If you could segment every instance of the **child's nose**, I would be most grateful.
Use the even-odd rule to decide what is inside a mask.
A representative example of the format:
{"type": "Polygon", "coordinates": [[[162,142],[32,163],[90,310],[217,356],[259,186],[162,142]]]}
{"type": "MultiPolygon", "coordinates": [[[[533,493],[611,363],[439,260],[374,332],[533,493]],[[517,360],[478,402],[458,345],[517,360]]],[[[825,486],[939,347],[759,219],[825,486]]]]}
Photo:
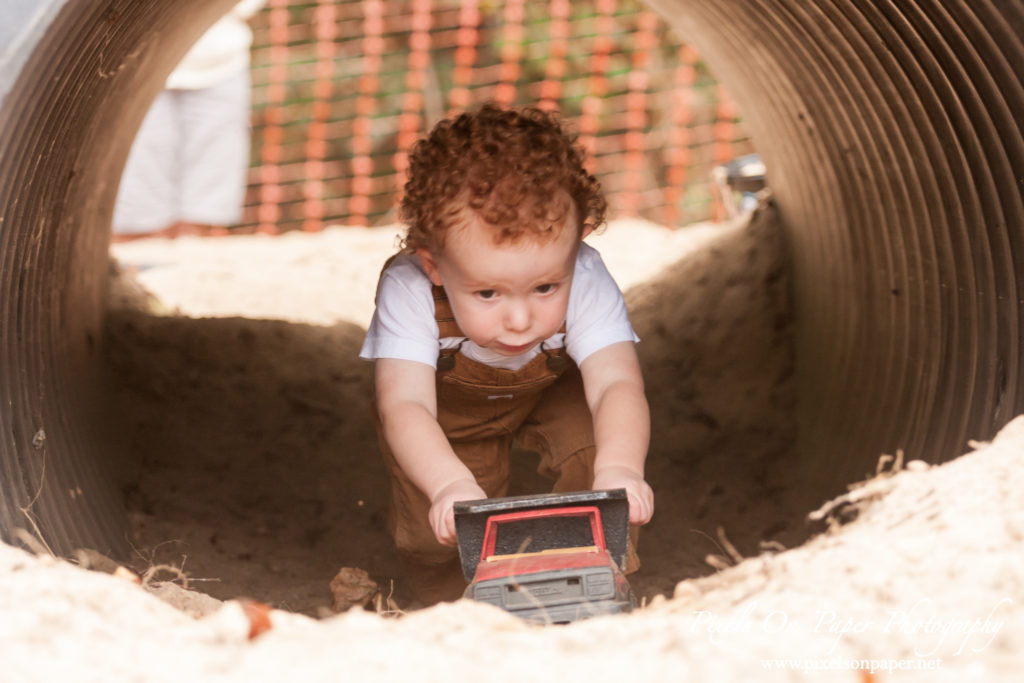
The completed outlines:
{"type": "Polygon", "coordinates": [[[506,328],[511,331],[520,332],[529,329],[531,316],[529,306],[522,302],[511,302],[506,311],[505,322],[506,328]]]}

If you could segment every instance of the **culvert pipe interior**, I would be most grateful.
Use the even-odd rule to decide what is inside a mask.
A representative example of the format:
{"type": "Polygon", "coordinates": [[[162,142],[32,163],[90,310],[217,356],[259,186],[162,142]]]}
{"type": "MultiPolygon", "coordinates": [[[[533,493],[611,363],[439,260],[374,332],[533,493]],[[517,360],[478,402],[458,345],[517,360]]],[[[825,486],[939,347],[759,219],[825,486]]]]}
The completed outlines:
{"type": "MultiPolygon", "coordinates": [[[[986,439],[1024,408],[1024,368],[1021,361],[1024,324],[1024,139],[1021,128],[1024,1],[958,0],[659,0],[650,3],[696,46],[729,90],[764,161],[782,221],[796,318],[799,439],[805,485],[821,500],[872,469],[882,452],[939,462],[964,452],[970,439],[986,439]]],[[[105,386],[100,366],[111,212],[124,159],[146,108],[188,46],[232,4],[232,0],[16,0],[5,3],[0,40],[0,536],[10,541],[23,529],[60,554],[82,545],[113,553],[125,551],[124,518],[111,435],[101,427],[105,386]]]]}

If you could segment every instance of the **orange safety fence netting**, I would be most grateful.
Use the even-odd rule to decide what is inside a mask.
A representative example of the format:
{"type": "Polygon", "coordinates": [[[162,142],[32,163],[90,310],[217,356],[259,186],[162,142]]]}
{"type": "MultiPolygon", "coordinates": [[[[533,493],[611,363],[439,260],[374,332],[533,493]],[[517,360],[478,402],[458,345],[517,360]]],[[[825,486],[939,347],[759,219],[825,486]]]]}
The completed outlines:
{"type": "Polygon", "coordinates": [[[680,225],[716,217],[710,180],[711,167],[753,150],[742,131],[735,107],[690,46],[684,45],[663,20],[638,2],[611,0],[490,3],[477,0],[386,0],[330,1],[269,0],[267,7],[253,18],[253,149],[244,219],[233,231],[274,233],[297,229],[315,231],[329,225],[372,225],[393,222],[413,143],[439,119],[489,100],[559,110],[575,127],[607,194],[611,217],[637,216],[668,225],[680,225]]]}

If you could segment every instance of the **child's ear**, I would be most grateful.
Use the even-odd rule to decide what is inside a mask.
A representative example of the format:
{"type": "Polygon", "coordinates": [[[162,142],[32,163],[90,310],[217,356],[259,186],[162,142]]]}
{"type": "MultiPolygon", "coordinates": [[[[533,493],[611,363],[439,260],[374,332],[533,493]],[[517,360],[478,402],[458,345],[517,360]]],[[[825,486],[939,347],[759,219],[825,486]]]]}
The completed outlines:
{"type": "Polygon", "coordinates": [[[443,283],[435,260],[431,253],[426,248],[420,248],[416,250],[416,255],[420,260],[428,277],[433,284],[439,286],[443,285],[443,283]]]}

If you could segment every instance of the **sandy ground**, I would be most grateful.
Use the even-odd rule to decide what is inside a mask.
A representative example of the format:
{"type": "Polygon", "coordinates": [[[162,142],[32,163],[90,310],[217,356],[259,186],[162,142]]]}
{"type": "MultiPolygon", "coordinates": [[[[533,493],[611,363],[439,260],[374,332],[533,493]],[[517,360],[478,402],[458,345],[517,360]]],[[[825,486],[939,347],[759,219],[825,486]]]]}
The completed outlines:
{"type": "MultiPolygon", "coordinates": [[[[373,314],[375,285],[384,260],[396,251],[402,234],[401,225],[374,227],[331,227],[320,233],[291,232],[275,237],[256,235],[221,238],[184,237],[176,240],[150,239],[112,245],[112,254],[120,263],[138,268],[137,281],[176,314],[192,317],[243,317],[330,326],[344,320],[366,328],[373,314]]],[[[696,224],[677,231],[639,220],[619,220],[587,240],[599,250],[623,291],[644,281],[724,232],[723,225],[711,223],[696,224]]]]}
{"type": "MultiPolygon", "coordinates": [[[[330,230],[318,235],[139,242],[119,245],[113,254],[135,274],[114,274],[107,346],[125,454],[124,492],[132,520],[133,558],[118,558],[140,574],[162,564],[170,603],[208,617],[195,619],[127,581],[0,545],[0,654],[13,680],[364,680],[550,680],[582,677],[595,680],[795,680],[812,672],[823,680],[1011,680],[1024,666],[1024,467],[1024,422],[1016,421],[990,446],[938,468],[921,464],[874,479],[809,521],[806,516],[834,493],[800,490],[795,474],[791,328],[783,263],[771,212],[763,212],[751,225],[699,226],[674,232],[643,223],[617,224],[593,240],[627,294],[651,403],[653,435],[647,470],[659,507],[641,537],[642,568],[630,581],[646,605],[629,617],[601,618],[564,627],[528,627],[496,609],[464,601],[386,618],[360,608],[332,617],[330,580],[343,567],[365,570],[381,591],[380,607],[400,610],[407,602],[384,527],[386,484],[369,415],[370,365],[356,360],[381,260],[394,248],[394,228],[330,230]],[[253,639],[239,597],[268,603],[271,630],[253,639]],[[180,591],[181,574],[198,593],[180,591]]],[[[514,476],[521,491],[544,489],[531,454],[519,452],[514,476]]]]}
{"type": "Polygon", "coordinates": [[[854,491],[832,515],[854,519],[789,552],[764,553],[710,577],[680,583],[672,600],[662,599],[630,615],[598,618],[565,626],[528,626],[497,608],[467,601],[422,610],[399,618],[384,618],[358,608],[321,621],[276,609],[263,616],[269,629],[253,637],[255,621],[238,601],[229,601],[207,618],[195,619],[125,580],[0,545],[0,651],[6,681],[337,681],[479,681],[635,680],[646,681],[1017,681],[1024,662],[1024,552],[1024,499],[1018,494],[1024,484],[1024,415],[1006,428],[993,443],[938,468],[910,462],[908,470],[889,473],[854,491]]]}
{"type": "MultiPolygon", "coordinates": [[[[125,484],[134,523],[135,568],[168,563],[190,574],[193,586],[222,599],[246,595],[279,607],[311,615],[324,614],[330,602],[329,581],[342,566],[363,569],[403,606],[407,604],[385,527],[387,485],[370,416],[371,365],[357,358],[381,264],[396,246],[396,227],[215,239],[150,240],[117,245],[113,255],[136,275],[119,279],[115,291],[128,297],[114,307],[108,347],[133,469],[125,484]]],[[[718,528],[747,555],[765,540],[794,545],[808,532],[790,486],[792,415],[790,339],[780,257],[771,229],[706,224],[675,231],[635,221],[615,223],[591,240],[628,296],[646,377],[654,432],[647,476],[656,489],[658,512],[641,539],[642,570],[631,581],[641,598],[669,595],[679,580],[713,572],[705,556],[723,553],[718,528]]],[[[534,454],[517,453],[512,493],[542,492],[551,487],[534,473],[534,454]]]]}

